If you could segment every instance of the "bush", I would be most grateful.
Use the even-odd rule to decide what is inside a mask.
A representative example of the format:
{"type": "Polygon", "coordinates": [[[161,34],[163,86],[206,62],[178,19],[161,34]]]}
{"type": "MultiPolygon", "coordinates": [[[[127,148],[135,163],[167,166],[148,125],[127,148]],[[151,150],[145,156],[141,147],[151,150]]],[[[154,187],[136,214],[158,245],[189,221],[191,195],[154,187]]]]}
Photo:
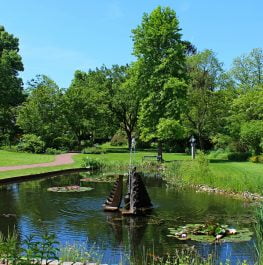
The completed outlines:
{"type": "Polygon", "coordinates": [[[259,155],[255,156],[252,156],[249,160],[254,163],[263,163],[263,155],[259,155]]]}
{"type": "Polygon", "coordinates": [[[65,153],[66,151],[53,148],[47,148],[45,152],[47,154],[53,155],[65,153]]]}
{"type": "Polygon", "coordinates": [[[228,160],[233,161],[247,161],[248,159],[251,155],[249,152],[231,152],[233,153],[229,153],[228,156],[228,160]]]}
{"type": "Polygon", "coordinates": [[[112,137],[111,141],[111,145],[114,146],[119,146],[126,145],[127,143],[127,138],[125,134],[123,132],[119,131],[112,137]]]}
{"type": "Polygon", "coordinates": [[[89,168],[93,170],[102,170],[106,165],[103,161],[98,159],[87,157],[83,159],[81,165],[82,167],[89,168]]]}
{"type": "Polygon", "coordinates": [[[13,145],[9,146],[5,145],[3,147],[2,145],[0,149],[5,151],[16,152],[17,150],[17,146],[13,145]]]}
{"type": "Polygon", "coordinates": [[[43,153],[44,151],[45,145],[44,141],[42,141],[40,137],[33,134],[24,134],[21,139],[21,142],[17,145],[17,149],[18,151],[36,153],[43,153]]]}
{"type": "Polygon", "coordinates": [[[228,158],[228,156],[229,152],[221,148],[218,149],[210,152],[208,156],[209,159],[218,159],[227,160],[228,158]]]}
{"type": "Polygon", "coordinates": [[[106,153],[106,150],[100,147],[86,147],[88,148],[84,148],[81,152],[84,154],[102,154],[106,153]]]}

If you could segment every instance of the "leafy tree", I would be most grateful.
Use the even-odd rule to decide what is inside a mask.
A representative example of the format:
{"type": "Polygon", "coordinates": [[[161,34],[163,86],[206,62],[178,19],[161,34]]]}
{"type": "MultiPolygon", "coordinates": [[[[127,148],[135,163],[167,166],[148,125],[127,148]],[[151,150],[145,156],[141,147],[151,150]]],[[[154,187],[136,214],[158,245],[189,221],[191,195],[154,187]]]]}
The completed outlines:
{"type": "MultiPolygon", "coordinates": [[[[139,117],[139,122],[141,133],[141,139],[147,141],[153,139],[158,139],[157,128],[161,118],[179,119],[181,111],[183,99],[185,97],[186,85],[184,82],[185,74],[185,57],[186,51],[185,46],[181,39],[179,24],[175,12],[168,7],[158,7],[149,14],[144,14],[140,25],[132,31],[134,44],[133,54],[137,57],[137,64],[139,80],[139,92],[142,99],[139,117]]],[[[162,141],[159,139],[158,155],[162,156],[162,141]]]]}
{"type": "Polygon", "coordinates": [[[46,76],[43,75],[38,77],[36,82],[33,87],[29,88],[30,93],[26,101],[19,108],[17,120],[17,123],[24,132],[30,134],[34,134],[40,137],[45,143],[47,147],[59,147],[59,144],[57,143],[58,139],[64,131],[64,123],[62,119],[61,110],[61,105],[62,93],[59,88],[55,83],[55,82],[46,76]]]}
{"type": "Polygon", "coordinates": [[[210,135],[217,132],[216,128],[220,127],[221,119],[224,114],[222,111],[225,101],[225,95],[219,90],[221,82],[221,78],[223,73],[222,66],[211,50],[205,50],[187,58],[187,63],[189,79],[189,83],[187,95],[187,109],[184,113],[184,120],[185,125],[188,129],[189,133],[197,135],[199,142],[200,148],[204,150],[204,140],[209,139],[210,135]]]}
{"type": "Polygon", "coordinates": [[[108,80],[111,82],[108,87],[109,95],[109,107],[111,111],[115,117],[119,125],[123,131],[125,131],[128,141],[129,150],[131,146],[132,136],[134,132],[137,124],[138,118],[138,114],[140,103],[140,95],[138,92],[138,72],[136,64],[132,64],[130,67],[126,66],[120,66],[116,65],[111,68],[108,80]]]}
{"type": "Polygon", "coordinates": [[[10,140],[14,136],[17,129],[14,122],[15,118],[15,111],[14,107],[20,104],[24,99],[22,83],[22,79],[18,77],[20,71],[23,71],[23,66],[21,57],[18,52],[19,52],[19,40],[11,34],[5,31],[4,27],[0,25],[0,137],[4,136],[10,140]]]}
{"type": "MultiPolygon", "coordinates": [[[[251,146],[244,135],[244,132],[249,130],[245,129],[249,126],[248,124],[252,121],[256,122],[263,120],[263,88],[256,88],[252,90],[244,91],[234,98],[230,110],[229,108],[230,115],[227,119],[227,125],[229,133],[233,140],[237,143],[237,148],[239,152],[245,149],[243,144],[245,143],[251,146]]],[[[253,123],[251,128],[256,128],[253,123]]],[[[254,150],[256,152],[255,147],[254,150]]]]}
{"type": "Polygon", "coordinates": [[[231,71],[232,74],[239,86],[243,89],[249,89],[257,87],[262,85],[263,83],[263,52],[262,48],[254,48],[247,56],[246,54],[242,55],[241,56],[234,59],[233,64],[231,71]]]}
{"type": "Polygon", "coordinates": [[[103,68],[94,70],[87,73],[80,71],[76,71],[72,82],[64,97],[63,111],[68,127],[75,137],[79,146],[81,146],[82,141],[92,141],[97,136],[102,135],[108,127],[107,118],[108,114],[106,96],[106,76],[103,68]]]}
{"type": "Polygon", "coordinates": [[[261,144],[263,140],[263,120],[253,120],[242,124],[240,135],[242,141],[250,147],[252,148],[256,155],[258,155],[260,154],[262,150],[261,148],[261,144]]]}

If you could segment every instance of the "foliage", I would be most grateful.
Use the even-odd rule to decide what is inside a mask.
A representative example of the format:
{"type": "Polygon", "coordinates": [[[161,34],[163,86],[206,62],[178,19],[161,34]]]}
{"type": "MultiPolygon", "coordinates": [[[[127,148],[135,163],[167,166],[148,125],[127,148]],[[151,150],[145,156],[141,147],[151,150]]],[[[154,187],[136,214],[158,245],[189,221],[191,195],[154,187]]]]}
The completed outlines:
{"type": "Polygon", "coordinates": [[[248,159],[251,155],[251,153],[247,152],[239,153],[241,152],[231,152],[233,153],[229,153],[228,156],[228,160],[233,161],[247,161],[248,159]]]}
{"type": "Polygon", "coordinates": [[[209,152],[208,159],[216,159],[227,160],[228,158],[229,151],[225,150],[220,148],[221,149],[219,149],[212,151],[209,152]]]}
{"type": "Polygon", "coordinates": [[[263,84],[263,52],[262,48],[255,48],[248,54],[244,54],[234,59],[233,64],[233,66],[231,70],[231,73],[240,87],[245,90],[248,90],[254,88],[263,84]]]}
{"type": "Polygon", "coordinates": [[[102,170],[105,166],[105,162],[104,162],[101,160],[95,158],[87,157],[82,160],[81,166],[84,167],[88,168],[92,170],[102,170]]]}
{"type": "Polygon", "coordinates": [[[6,261],[6,264],[10,263],[16,265],[25,265],[34,263],[35,264],[45,264],[47,265],[49,260],[57,260],[58,258],[57,254],[59,249],[56,246],[58,243],[55,238],[54,234],[43,233],[40,238],[36,238],[36,236],[32,234],[28,236],[26,236],[22,243],[25,247],[20,247],[18,237],[15,231],[8,235],[6,239],[1,232],[0,235],[0,259],[6,261]]]}
{"type": "MultiPolygon", "coordinates": [[[[141,97],[141,107],[139,113],[139,119],[140,135],[141,139],[147,142],[152,139],[157,138],[157,127],[161,118],[166,118],[178,120],[184,104],[184,100],[186,93],[185,72],[185,47],[181,38],[179,24],[175,12],[168,7],[164,8],[158,7],[149,14],[144,14],[141,24],[137,28],[132,31],[134,44],[133,53],[137,58],[136,66],[139,78],[139,88],[138,92],[141,97]]],[[[160,145],[159,151],[159,155],[162,155],[162,150],[160,145]]]]}
{"type": "Polygon", "coordinates": [[[263,263],[263,206],[262,204],[257,208],[256,217],[257,218],[256,221],[255,225],[256,237],[256,243],[257,259],[258,265],[262,265],[263,263]]]}
{"type": "Polygon", "coordinates": [[[185,129],[179,122],[179,121],[171,119],[167,119],[161,118],[158,125],[157,126],[157,137],[162,141],[167,141],[175,139],[183,139],[185,134],[185,129]]]}
{"type": "Polygon", "coordinates": [[[258,155],[250,157],[250,159],[249,160],[254,163],[263,163],[263,155],[258,155]]]}
{"type": "Polygon", "coordinates": [[[90,187],[82,187],[74,185],[75,186],[71,186],[55,187],[51,187],[47,189],[47,191],[54,192],[64,193],[67,192],[65,193],[78,192],[84,192],[89,191],[94,189],[90,187]]]}
{"type": "Polygon", "coordinates": [[[22,79],[18,76],[20,72],[24,70],[21,56],[19,54],[19,40],[11,34],[6,31],[4,27],[0,25],[0,141],[6,144],[10,144],[14,139],[18,129],[15,124],[16,116],[16,106],[22,103],[25,97],[23,93],[23,86],[22,79]]]}
{"type": "Polygon", "coordinates": [[[63,115],[69,130],[74,136],[77,142],[79,149],[83,140],[85,141],[89,140],[93,143],[95,134],[97,136],[108,137],[107,132],[109,129],[108,122],[109,111],[107,108],[107,95],[106,91],[107,81],[106,69],[103,66],[101,69],[91,70],[89,72],[75,71],[74,78],[70,86],[63,97],[63,115]]]}
{"type": "Polygon", "coordinates": [[[242,124],[241,129],[240,135],[241,137],[241,141],[251,147],[255,154],[258,155],[260,154],[262,150],[260,145],[263,140],[263,120],[253,120],[242,124]]]}
{"type": "Polygon", "coordinates": [[[225,242],[235,242],[250,241],[252,237],[253,233],[249,229],[245,228],[238,230],[228,227],[230,226],[217,224],[189,224],[182,226],[177,227],[179,228],[169,228],[169,233],[167,236],[176,238],[180,240],[190,240],[209,243],[213,243],[217,241],[221,240],[225,242]]]}
{"type": "Polygon", "coordinates": [[[46,149],[45,152],[46,154],[55,155],[65,153],[65,151],[54,148],[50,148],[50,147],[46,149]]]}
{"type": "Polygon", "coordinates": [[[35,153],[42,153],[44,152],[45,144],[41,139],[40,137],[33,134],[24,134],[21,139],[20,143],[17,146],[17,150],[19,151],[35,153]]]}
{"type": "Polygon", "coordinates": [[[31,84],[31,87],[29,87],[29,95],[26,101],[19,108],[18,112],[17,123],[24,132],[30,134],[34,134],[40,137],[45,143],[47,147],[51,147],[55,148],[59,146],[56,142],[57,138],[61,136],[65,130],[64,129],[64,122],[62,118],[61,111],[61,107],[62,93],[59,89],[55,82],[46,76],[38,76],[35,82],[31,84]]]}
{"type": "Polygon", "coordinates": [[[99,147],[93,146],[95,147],[90,147],[84,148],[81,152],[81,153],[86,154],[102,154],[106,153],[106,149],[99,147]]]}
{"type": "Polygon", "coordinates": [[[60,250],[60,261],[65,262],[74,262],[72,263],[79,262],[85,263],[90,262],[96,262],[96,264],[100,264],[101,256],[99,249],[96,248],[95,245],[90,249],[88,251],[86,244],[82,243],[75,243],[71,244],[67,244],[61,247],[60,250]]]}
{"type": "Polygon", "coordinates": [[[223,74],[222,65],[216,57],[213,51],[209,50],[205,50],[187,58],[187,66],[189,78],[189,84],[187,94],[187,98],[186,111],[183,112],[184,124],[187,128],[190,134],[194,134],[198,137],[198,141],[201,149],[204,150],[204,141],[216,133],[218,129],[222,127],[222,119],[225,115],[221,108],[229,102],[225,98],[226,93],[221,92],[219,89],[221,85],[222,76],[223,74]]]}
{"type": "Polygon", "coordinates": [[[110,144],[113,146],[122,146],[127,144],[127,139],[125,135],[122,131],[118,130],[114,135],[111,140],[110,144]]]}

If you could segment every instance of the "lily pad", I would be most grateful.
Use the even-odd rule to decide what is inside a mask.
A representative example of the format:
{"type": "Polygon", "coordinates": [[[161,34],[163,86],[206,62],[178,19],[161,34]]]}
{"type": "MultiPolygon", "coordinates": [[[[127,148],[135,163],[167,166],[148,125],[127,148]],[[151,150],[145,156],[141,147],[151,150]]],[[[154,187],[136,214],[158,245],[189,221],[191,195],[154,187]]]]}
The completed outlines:
{"type": "Polygon", "coordinates": [[[47,189],[47,191],[56,192],[83,192],[93,190],[93,188],[89,187],[83,187],[77,186],[73,185],[75,186],[71,186],[57,187],[51,187],[47,189]]]}
{"type": "Polygon", "coordinates": [[[220,241],[221,242],[240,242],[247,241],[251,240],[253,234],[250,230],[246,228],[240,229],[237,231],[234,229],[230,228],[226,225],[212,224],[188,224],[184,226],[180,226],[177,228],[168,228],[170,233],[166,236],[176,238],[180,240],[190,240],[207,243],[211,243],[220,241]]]}

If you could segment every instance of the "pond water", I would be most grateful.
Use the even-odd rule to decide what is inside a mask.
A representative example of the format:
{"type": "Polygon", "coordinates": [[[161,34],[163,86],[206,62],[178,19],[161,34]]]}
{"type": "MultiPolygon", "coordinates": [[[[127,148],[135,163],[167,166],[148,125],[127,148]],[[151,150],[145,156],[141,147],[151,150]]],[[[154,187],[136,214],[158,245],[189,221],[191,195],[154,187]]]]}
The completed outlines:
{"type": "Polygon", "coordinates": [[[247,260],[249,264],[254,264],[255,249],[253,239],[247,242],[214,244],[181,241],[167,237],[169,227],[174,227],[190,223],[216,222],[229,225],[238,229],[244,227],[253,228],[253,221],[254,209],[240,200],[229,198],[214,194],[198,193],[192,190],[179,190],[168,188],[162,180],[155,177],[145,178],[145,183],[155,209],[146,217],[123,217],[117,213],[109,213],[102,211],[102,206],[114,183],[85,183],[81,185],[93,187],[91,191],[80,193],[62,193],[48,192],[47,188],[55,186],[80,185],[80,180],[86,173],[79,173],[6,185],[0,186],[0,230],[5,234],[15,226],[21,238],[32,233],[39,234],[44,231],[55,233],[59,242],[64,244],[69,243],[85,243],[89,247],[99,246],[99,250],[103,255],[103,261],[112,264],[117,264],[120,259],[125,259],[132,255],[139,265],[142,252],[154,253],[155,257],[174,253],[175,249],[180,249],[188,245],[195,245],[200,255],[205,257],[210,253],[214,253],[219,261],[229,259],[235,264],[240,260],[247,260]]]}

